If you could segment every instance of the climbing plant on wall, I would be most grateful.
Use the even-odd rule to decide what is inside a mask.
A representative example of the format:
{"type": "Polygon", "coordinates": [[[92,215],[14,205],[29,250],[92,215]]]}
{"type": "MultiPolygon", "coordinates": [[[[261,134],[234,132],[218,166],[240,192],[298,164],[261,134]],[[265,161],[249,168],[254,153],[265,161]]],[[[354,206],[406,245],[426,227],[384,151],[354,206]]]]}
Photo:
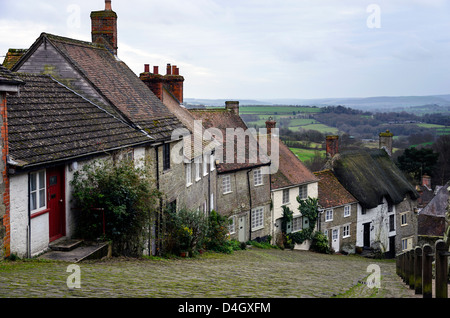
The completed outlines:
{"type": "Polygon", "coordinates": [[[313,238],[314,229],[317,222],[318,214],[318,199],[309,197],[304,200],[297,196],[297,200],[299,204],[298,209],[304,219],[305,217],[308,221],[308,227],[303,228],[302,230],[291,233],[288,233],[288,225],[293,219],[293,212],[287,207],[283,205],[282,232],[285,234],[286,240],[285,244],[289,246],[295,243],[298,244],[302,244],[306,240],[313,238]]]}

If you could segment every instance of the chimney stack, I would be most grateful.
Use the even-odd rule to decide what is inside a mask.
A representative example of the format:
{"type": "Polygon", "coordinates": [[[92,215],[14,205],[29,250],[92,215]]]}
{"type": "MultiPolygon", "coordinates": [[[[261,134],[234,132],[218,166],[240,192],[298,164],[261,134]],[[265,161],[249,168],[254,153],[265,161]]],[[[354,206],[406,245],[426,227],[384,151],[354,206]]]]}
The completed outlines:
{"type": "Polygon", "coordinates": [[[226,109],[230,111],[239,116],[239,101],[227,101],[225,102],[226,106],[226,109]]]}
{"type": "Polygon", "coordinates": [[[335,135],[331,135],[333,136],[327,136],[326,139],[326,150],[327,158],[331,158],[338,153],[338,142],[339,136],[335,135]]]}
{"type": "Polygon", "coordinates": [[[265,122],[266,126],[267,134],[270,135],[272,134],[272,128],[273,130],[276,126],[276,121],[274,121],[272,117],[269,117],[267,121],[265,122]]]}
{"type": "Polygon", "coordinates": [[[95,11],[91,12],[91,28],[92,42],[95,43],[106,44],[110,46],[116,56],[117,54],[118,45],[117,36],[117,15],[113,10],[112,12],[111,0],[105,0],[105,10],[101,11],[95,11]]]}
{"type": "Polygon", "coordinates": [[[387,132],[383,132],[379,134],[379,148],[381,149],[385,149],[389,156],[392,156],[392,152],[393,146],[392,147],[393,138],[393,134],[388,130],[385,131],[387,132]]]}
{"type": "Polygon", "coordinates": [[[431,190],[431,177],[426,174],[425,173],[422,177],[422,186],[424,186],[430,190],[431,190]]]}
{"type": "Polygon", "coordinates": [[[144,64],[144,72],[147,73],[148,73],[150,69],[150,65],[148,64],[144,64]]]}
{"type": "Polygon", "coordinates": [[[152,91],[160,100],[163,100],[163,88],[170,92],[175,99],[181,104],[183,103],[183,87],[184,77],[179,75],[179,68],[175,65],[167,64],[166,71],[166,75],[160,75],[158,66],[153,66],[153,73],[149,72],[150,68],[149,64],[144,64],[145,69],[144,73],[140,73],[140,78],[152,91]]]}

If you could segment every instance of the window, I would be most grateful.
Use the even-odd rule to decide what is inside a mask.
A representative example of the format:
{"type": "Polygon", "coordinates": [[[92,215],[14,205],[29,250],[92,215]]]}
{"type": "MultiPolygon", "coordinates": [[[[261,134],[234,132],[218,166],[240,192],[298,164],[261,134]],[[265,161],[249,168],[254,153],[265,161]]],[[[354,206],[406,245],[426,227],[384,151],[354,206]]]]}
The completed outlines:
{"type": "Polygon", "coordinates": [[[186,186],[190,186],[192,183],[192,163],[190,162],[186,164],[186,170],[185,168],[186,176],[186,186]]]}
{"type": "Polygon", "coordinates": [[[203,160],[203,176],[207,176],[208,174],[207,160],[208,156],[205,154],[204,153],[203,160]]]}
{"type": "Polygon", "coordinates": [[[299,195],[300,199],[304,200],[307,199],[308,195],[307,192],[307,188],[308,186],[306,185],[304,185],[299,187],[299,195]]]}
{"type": "Polygon", "coordinates": [[[210,156],[210,170],[211,172],[215,170],[215,157],[214,153],[211,153],[210,156]]]}
{"type": "Polygon", "coordinates": [[[350,225],[344,225],[343,228],[343,235],[344,239],[346,237],[350,237],[350,225]]]}
{"type": "Polygon", "coordinates": [[[229,223],[230,222],[228,227],[229,233],[230,234],[231,234],[235,233],[235,216],[231,216],[229,219],[229,223]]]}
{"type": "Polygon", "coordinates": [[[214,195],[215,194],[211,193],[210,198],[210,209],[211,211],[214,210],[214,195]]]}
{"type": "Polygon", "coordinates": [[[256,169],[258,170],[254,170],[254,186],[258,186],[263,184],[262,173],[261,174],[261,169],[256,169]]]}
{"type": "Polygon", "coordinates": [[[349,205],[345,206],[344,207],[344,217],[349,217],[351,214],[351,206],[349,205]]]}
{"type": "Polygon", "coordinates": [[[412,245],[413,241],[411,237],[407,238],[402,239],[402,250],[408,250],[412,249],[412,245]]]}
{"type": "Polygon", "coordinates": [[[395,229],[395,215],[393,214],[389,216],[390,231],[394,231],[395,229]]]}
{"type": "Polygon", "coordinates": [[[30,173],[30,207],[31,211],[35,211],[43,209],[46,207],[46,174],[44,169],[38,172],[30,173]]]}
{"type": "Polygon", "coordinates": [[[196,159],[195,162],[195,180],[196,182],[200,180],[201,179],[200,172],[200,164],[199,159],[196,159]]]}
{"type": "Polygon", "coordinates": [[[282,199],[282,204],[288,204],[290,200],[289,197],[289,189],[285,189],[283,190],[282,199]]]}
{"type": "Polygon", "coordinates": [[[367,209],[363,207],[362,206],[361,213],[363,215],[365,215],[367,213],[367,209]]]}
{"type": "Polygon", "coordinates": [[[251,219],[252,226],[252,230],[256,230],[264,227],[264,207],[257,207],[259,208],[252,209],[252,217],[251,215],[252,221],[251,219]]]}
{"type": "Polygon", "coordinates": [[[231,191],[231,179],[229,175],[225,175],[227,176],[223,176],[222,180],[222,184],[223,192],[224,194],[232,192],[231,191]]]}
{"type": "Polygon", "coordinates": [[[302,217],[296,217],[292,219],[292,232],[300,231],[302,228],[302,217]]]}
{"type": "Polygon", "coordinates": [[[332,221],[333,219],[333,210],[331,209],[327,210],[325,212],[325,222],[332,221]]]}
{"type": "Polygon", "coordinates": [[[167,170],[170,169],[170,143],[169,145],[168,143],[163,145],[163,170],[167,170]]]}
{"type": "Polygon", "coordinates": [[[402,215],[401,213],[401,226],[407,225],[407,213],[403,213],[402,215]]]}

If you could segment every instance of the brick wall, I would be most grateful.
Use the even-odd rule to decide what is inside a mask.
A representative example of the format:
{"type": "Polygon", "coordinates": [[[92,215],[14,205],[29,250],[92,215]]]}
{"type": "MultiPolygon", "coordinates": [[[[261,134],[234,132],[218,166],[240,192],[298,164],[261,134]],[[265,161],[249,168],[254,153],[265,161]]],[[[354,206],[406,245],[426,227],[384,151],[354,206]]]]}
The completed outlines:
{"type": "Polygon", "coordinates": [[[7,113],[6,102],[6,93],[0,93],[0,99],[1,103],[0,105],[1,129],[1,140],[0,144],[2,152],[2,159],[0,162],[1,179],[0,177],[0,257],[8,257],[10,254],[10,209],[9,186],[9,180],[7,170],[8,141],[7,113]]]}

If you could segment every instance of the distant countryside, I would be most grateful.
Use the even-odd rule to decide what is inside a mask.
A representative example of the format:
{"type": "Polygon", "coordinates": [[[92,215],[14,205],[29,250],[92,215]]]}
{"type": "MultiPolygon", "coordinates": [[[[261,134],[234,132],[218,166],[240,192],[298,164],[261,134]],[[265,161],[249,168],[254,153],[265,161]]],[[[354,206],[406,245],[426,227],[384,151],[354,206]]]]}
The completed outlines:
{"type": "MultiPolygon", "coordinates": [[[[301,160],[313,171],[320,170],[326,160],[325,145],[325,139],[327,135],[339,135],[339,149],[344,150],[366,148],[378,148],[378,134],[387,130],[394,134],[393,157],[395,161],[403,154],[405,149],[413,147],[419,149],[426,148],[439,153],[441,157],[449,156],[444,154],[442,150],[437,147],[450,148],[450,107],[438,107],[434,105],[405,108],[387,112],[387,108],[381,109],[385,112],[368,111],[342,106],[323,106],[269,105],[241,105],[239,113],[248,126],[256,129],[265,127],[265,123],[270,117],[277,122],[277,126],[280,130],[280,138],[291,150],[301,160]]],[[[448,159],[442,159],[433,166],[435,181],[448,179],[449,169],[448,159]]]]}

